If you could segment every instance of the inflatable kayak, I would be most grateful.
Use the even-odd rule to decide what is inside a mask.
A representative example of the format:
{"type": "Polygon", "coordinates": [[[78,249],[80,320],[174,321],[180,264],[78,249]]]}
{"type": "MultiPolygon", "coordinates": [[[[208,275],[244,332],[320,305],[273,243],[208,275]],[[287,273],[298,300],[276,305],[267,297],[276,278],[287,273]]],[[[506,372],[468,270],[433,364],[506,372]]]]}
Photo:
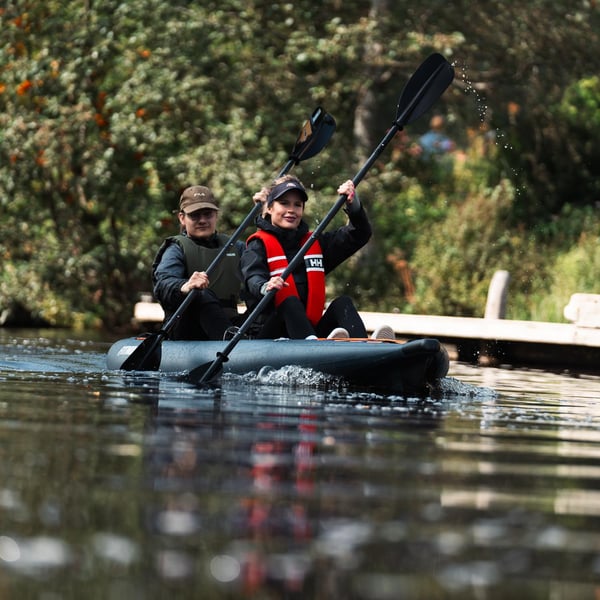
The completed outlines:
{"type": "MultiPolygon", "coordinates": [[[[285,339],[271,340],[240,340],[222,366],[224,373],[244,374],[259,371],[264,367],[280,368],[293,365],[311,369],[342,378],[349,384],[394,394],[423,395],[431,392],[448,372],[449,361],[447,352],[438,340],[428,338],[404,342],[368,339],[296,340],[285,339]]],[[[210,341],[173,341],[167,340],[162,342],[159,370],[163,372],[180,372],[191,371],[204,364],[209,365],[225,347],[228,342],[210,341]]],[[[115,342],[108,351],[107,364],[108,369],[119,369],[144,338],[129,338],[115,342]]]]}

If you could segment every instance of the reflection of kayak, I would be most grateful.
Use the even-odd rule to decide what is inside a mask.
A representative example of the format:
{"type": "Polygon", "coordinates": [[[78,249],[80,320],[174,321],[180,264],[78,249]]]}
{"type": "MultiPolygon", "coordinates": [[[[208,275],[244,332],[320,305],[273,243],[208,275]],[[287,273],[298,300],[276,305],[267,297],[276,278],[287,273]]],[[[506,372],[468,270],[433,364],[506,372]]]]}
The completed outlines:
{"type": "MultiPolygon", "coordinates": [[[[401,343],[388,340],[355,339],[317,340],[240,340],[223,365],[223,372],[241,374],[256,372],[266,366],[278,369],[285,366],[296,365],[340,377],[352,385],[371,388],[395,394],[422,395],[431,391],[448,372],[449,360],[445,349],[436,339],[419,339],[401,343]]],[[[228,342],[208,341],[168,341],[162,341],[160,371],[167,372],[179,372],[190,371],[203,364],[210,364],[225,347],[228,342]]],[[[138,338],[129,338],[115,342],[108,351],[107,363],[108,369],[120,369],[125,360],[142,341],[138,338]]]]}

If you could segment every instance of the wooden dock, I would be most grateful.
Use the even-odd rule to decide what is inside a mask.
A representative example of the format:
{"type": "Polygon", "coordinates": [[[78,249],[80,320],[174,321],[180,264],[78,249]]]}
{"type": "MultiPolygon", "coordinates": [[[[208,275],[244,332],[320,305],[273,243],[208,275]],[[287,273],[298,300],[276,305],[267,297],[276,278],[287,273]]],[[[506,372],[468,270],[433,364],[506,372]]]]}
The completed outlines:
{"type": "Polygon", "coordinates": [[[571,323],[555,323],[496,319],[360,312],[368,331],[384,323],[392,326],[398,339],[410,339],[426,337],[436,338],[446,345],[452,359],[486,365],[510,364],[517,366],[533,366],[600,373],[600,329],[584,327],[571,323]]]}

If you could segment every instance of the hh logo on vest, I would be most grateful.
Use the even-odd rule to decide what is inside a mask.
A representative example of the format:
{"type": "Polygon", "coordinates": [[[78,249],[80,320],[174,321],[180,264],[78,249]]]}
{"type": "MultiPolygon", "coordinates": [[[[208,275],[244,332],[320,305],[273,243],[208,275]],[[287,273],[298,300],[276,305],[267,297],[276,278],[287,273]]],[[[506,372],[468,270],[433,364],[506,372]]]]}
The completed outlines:
{"type": "Polygon", "coordinates": [[[310,270],[323,270],[323,260],[322,256],[308,256],[305,260],[306,267],[307,271],[310,270]]]}

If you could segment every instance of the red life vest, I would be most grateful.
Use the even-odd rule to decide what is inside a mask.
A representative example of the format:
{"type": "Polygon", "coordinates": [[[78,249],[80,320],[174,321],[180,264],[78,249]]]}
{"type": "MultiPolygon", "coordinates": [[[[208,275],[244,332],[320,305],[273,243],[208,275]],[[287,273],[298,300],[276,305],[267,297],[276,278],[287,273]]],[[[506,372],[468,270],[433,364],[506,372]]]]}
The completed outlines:
{"type": "MultiPolygon", "coordinates": [[[[319,241],[315,240],[304,257],[308,284],[308,293],[306,313],[309,320],[314,326],[318,323],[322,316],[325,305],[325,276],[322,251],[319,241]]],[[[263,230],[259,230],[248,238],[248,242],[254,238],[260,239],[265,245],[269,270],[271,277],[281,275],[289,264],[284,251],[280,243],[274,235],[263,230]]],[[[277,306],[290,296],[299,296],[293,276],[291,275],[285,280],[288,285],[280,290],[275,294],[275,305],[277,306]]],[[[301,240],[302,246],[310,236],[310,231],[301,240]]]]}

